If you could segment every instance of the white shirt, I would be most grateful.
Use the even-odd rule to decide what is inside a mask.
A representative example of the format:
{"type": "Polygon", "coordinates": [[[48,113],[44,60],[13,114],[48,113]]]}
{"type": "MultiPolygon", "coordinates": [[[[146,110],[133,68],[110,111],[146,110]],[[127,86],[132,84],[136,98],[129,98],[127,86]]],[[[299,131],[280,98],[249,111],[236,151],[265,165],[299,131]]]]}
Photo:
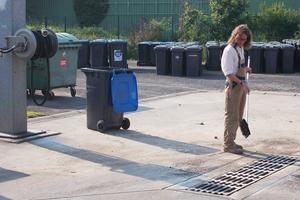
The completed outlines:
{"type": "MultiPolygon", "coordinates": [[[[227,46],[226,46],[223,52],[221,60],[221,67],[224,74],[226,76],[229,74],[235,74],[238,72],[239,68],[239,60],[238,55],[236,51],[233,46],[229,45],[227,46]]],[[[236,48],[240,55],[241,59],[244,59],[244,47],[241,48],[237,46],[236,48]]]]}

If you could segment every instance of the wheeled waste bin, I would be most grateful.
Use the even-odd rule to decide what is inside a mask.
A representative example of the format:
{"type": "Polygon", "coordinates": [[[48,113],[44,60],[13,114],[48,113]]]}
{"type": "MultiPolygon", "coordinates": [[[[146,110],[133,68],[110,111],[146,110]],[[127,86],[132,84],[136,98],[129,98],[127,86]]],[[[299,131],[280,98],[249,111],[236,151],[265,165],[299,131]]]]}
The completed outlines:
{"type": "Polygon", "coordinates": [[[295,72],[294,67],[294,55],[295,47],[293,45],[287,44],[281,44],[281,59],[280,67],[279,71],[283,73],[293,73],[295,72]]]}
{"type": "Polygon", "coordinates": [[[137,66],[146,66],[150,64],[150,46],[151,42],[149,41],[145,41],[143,42],[139,42],[138,45],[138,57],[137,66]]]}
{"type": "Polygon", "coordinates": [[[109,61],[110,67],[124,68],[128,68],[127,59],[127,41],[125,40],[110,40],[108,41],[109,45],[109,61]]]}
{"type": "Polygon", "coordinates": [[[77,68],[79,69],[83,68],[87,68],[90,67],[90,48],[89,43],[90,45],[90,40],[81,40],[82,47],[83,48],[79,49],[78,53],[78,57],[77,68]]]}
{"type": "Polygon", "coordinates": [[[185,57],[186,59],[185,64],[186,62],[186,76],[198,76],[202,74],[202,56],[203,46],[199,45],[193,45],[195,46],[190,46],[186,47],[185,51],[186,53],[185,57]]]}
{"type": "Polygon", "coordinates": [[[295,47],[294,60],[294,64],[295,70],[296,72],[300,72],[300,40],[297,40],[295,47]]]}
{"type": "Polygon", "coordinates": [[[157,75],[168,75],[170,72],[170,56],[171,58],[170,51],[170,46],[168,45],[159,45],[154,48],[156,55],[156,69],[157,75]]]}
{"type": "Polygon", "coordinates": [[[90,44],[90,60],[91,66],[92,68],[97,67],[105,67],[109,66],[108,59],[108,40],[104,39],[96,39],[98,40],[91,41],[90,44]]]}
{"type": "Polygon", "coordinates": [[[276,44],[266,43],[264,46],[264,72],[267,73],[277,73],[279,70],[279,52],[280,46],[276,44]]]}
{"type": "Polygon", "coordinates": [[[220,42],[220,49],[221,49],[220,53],[220,57],[222,57],[224,49],[225,49],[228,44],[228,42],[227,41],[224,41],[220,42]]]}
{"type": "Polygon", "coordinates": [[[151,42],[149,48],[149,65],[151,66],[155,66],[156,64],[156,56],[154,48],[157,46],[162,44],[162,42],[151,42]]]}
{"type": "Polygon", "coordinates": [[[208,41],[206,44],[207,59],[206,68],[208,70],[214,71],[218,71],[221,70],[220,55],[220,50],[221,48],[219,42],[215,41],[208,41]]]}
{"type": "MultiPolygon", "coordinates": [[[[253,42],[252,45],[251,49],[248,50],[247,55],[245,57],[246,61],[248,62],[248,58],[246,57],[249,56],[250,56],[250,63],[252,70],[253,73],[259,73],[263,72],[263,68],[264,52],[264,45],[260,43],[253,42]]],[[[248,64],[247,62],[247,66],[248,64]]]]}
{"type": "MultiPolygon", "coordinates": [[[[48,82],[47,59],[41,58],[34,60],[33,65],[33,89],[36,90],[42,90],[42,94],[45,95],[49,92],[49,98],[53,98],[54,94],[51,90],[55,88],[70,87],[71,96],[73,97],[76,95],[75,84],[76,86],[77,69],[78,51],[82,46],[81,41],[72,35],[67,33],[56,33],[59,43],[59,47],[57,53],[49,60],[50,68],[50,87],[48,92],[47,90],[48,82]]],[[[30,78],[31,61],[29,59],[27,62],[27,89],[30,89],[31,76],[30,78]]],[[[35,92],[31,91],[29,92],[35,92]]]]}
{"type": "Polygon", "coordinates": [[[173,46],[175,47],[171,47],[170,51],[171,53],[171,72],[172,76],[182,76],[186,75],[185,70],[185,54],[184,47],[182,46],[173,46]]]}
{"type": "Polygon", "coordinates": [[[129,119],[123,117],[124,112],[135,111],[138,107],[138,101],[137,86],[136,79],[133,73],[132,69],[126,69],[107,67],[102,67],[100,68],[82,68],[81,71],[85,73],[86,77],[86,100],[87,122],[87,128],[94,130],[97,130],[104,133],[107,129],[118,129],[121,127],[124,129],[128,129],[130,125],[129,119]]]}

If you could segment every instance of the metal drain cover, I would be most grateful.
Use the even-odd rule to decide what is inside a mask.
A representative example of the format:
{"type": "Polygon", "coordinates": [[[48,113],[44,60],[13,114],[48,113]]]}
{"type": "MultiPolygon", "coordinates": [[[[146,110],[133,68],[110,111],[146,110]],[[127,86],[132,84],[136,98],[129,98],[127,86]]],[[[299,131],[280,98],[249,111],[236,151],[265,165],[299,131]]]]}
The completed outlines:
{"type": "Polygon", "coordinates": [[[268,157],[254,161],[242,167],[229,172],[223,175],[216,177],[209,181],[204,181],[188,189],[194,191],[207,193],[220,195],[224,195],[228,196],[256,182],[290,165],[294,164],[298,160],[294,158],[289,157],[269,155],[268,157]]]}

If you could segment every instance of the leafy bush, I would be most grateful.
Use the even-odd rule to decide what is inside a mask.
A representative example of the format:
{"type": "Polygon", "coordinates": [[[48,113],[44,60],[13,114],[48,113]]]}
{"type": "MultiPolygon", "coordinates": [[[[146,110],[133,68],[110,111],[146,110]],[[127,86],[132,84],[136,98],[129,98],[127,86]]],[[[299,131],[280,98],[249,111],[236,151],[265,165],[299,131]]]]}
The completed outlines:
{"type": "Polygon", "coordinates": [[[295,39],[300,39],[300,25],[298,25],[298,29],[295,33],[295,39]]]}
{"type": "Polygon", "coordinates": [[[157,21],[154,19],[150,20],[148,23],[146,22],[143,23],[142,26],[138,25],[132,31],[129,37],[128,38],[128,58],[137,60],[138,58],[138,48],[137,44],[140,42],[147,41],[153,41],[151,42],[158,41],[163,41],[163,32],[169,30],[170,25],[169,24],[169,20],[165,18],[164,17],[161,21],[157,21]]]}
{"type": "Polygon", "coordinates": [[[247,0],[211,0],[210,2],[210,6],[213,13],[211,15],[212,20],[211,25],[211,30],[212,38],[215,40],[226,40],[230,37],[231,33],[231,32],[237,25],[245,23],[250,20],[250,15],[246,10],[249,6],[249,1],[247,0]]]}
{"type": "Polygon", "coordinates": [[[209,25],[207,17],[200,11],[187,6],[186,12],[182,14],[180,18],[180,26],[178,31],[177,32],[177,36],[179,41],[189,42],[194,41],[198,41],[202,44],[203,44],[208,40],[209,36],[209,25]]]}
{"type": "Polygon", "coordinates": [[[266,3],[265,2],[260,5],[260,11],[261,12],[256,15],[256,23],[262,37],[265,41],[282,41],[282,39],[287,38],[293,38],[295,33],[298,29],[298,25],[300,24],[300,12],[290,9],[286,10],[284,3],[275,3],[269,8],[266,7],[266,3]]]}
{"type": "Polygon", "coordinates": [[[74,0],[74,10],[76,14],[78,22],[79,22],[81,27],[85,27],[96,26],[102,22],[105,18],[105,14],[106,14],[109,8],[108,0],[74,0]]]}

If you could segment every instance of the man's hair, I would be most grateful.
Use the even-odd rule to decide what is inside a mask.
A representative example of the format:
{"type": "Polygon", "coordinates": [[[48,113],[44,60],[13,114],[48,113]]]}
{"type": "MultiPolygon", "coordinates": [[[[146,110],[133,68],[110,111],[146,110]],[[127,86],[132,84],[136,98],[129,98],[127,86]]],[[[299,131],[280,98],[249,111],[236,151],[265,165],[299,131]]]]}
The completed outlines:
{"type": "Polygon", "coordinates": [[[251,48],[252,46],[251,42],[252,40],[252,33],[250,29],[248,28],[247,24],[242,24],[238,26],[232,31],[230,39],[228,41],[229,44],[234,47],[237,45],[238,38],[243,34],[247,35],[247,39],[244,44],[244,48],[247,50],[251,48]]]}

